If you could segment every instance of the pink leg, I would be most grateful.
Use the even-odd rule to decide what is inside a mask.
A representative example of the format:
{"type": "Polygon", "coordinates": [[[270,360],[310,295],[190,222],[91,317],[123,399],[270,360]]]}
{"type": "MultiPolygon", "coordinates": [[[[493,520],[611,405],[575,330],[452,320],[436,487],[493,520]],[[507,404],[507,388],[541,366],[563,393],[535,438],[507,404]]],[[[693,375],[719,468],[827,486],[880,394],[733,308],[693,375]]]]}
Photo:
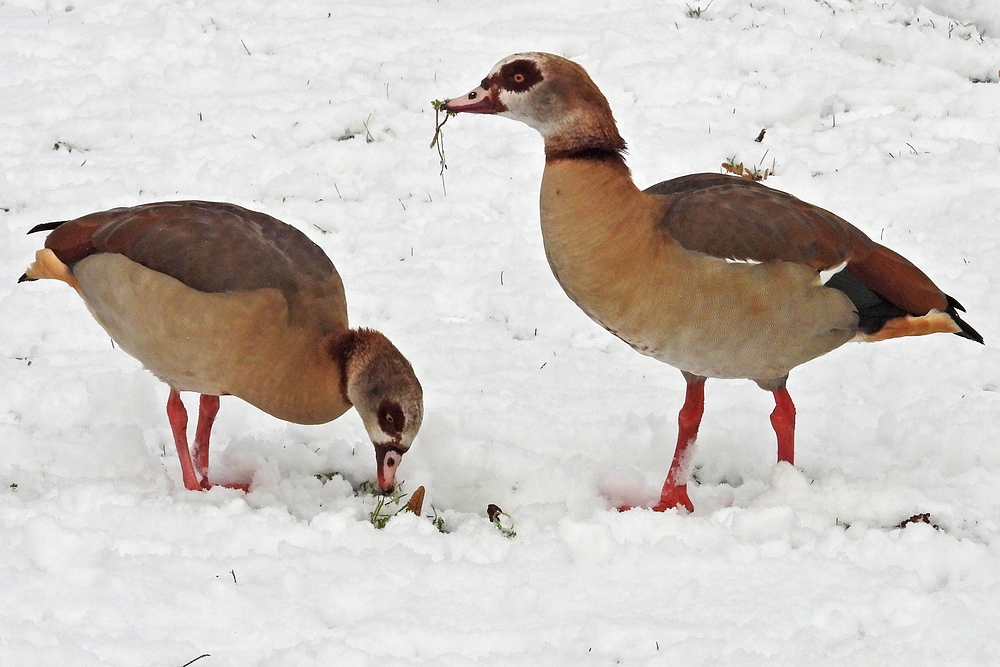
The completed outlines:
{"type": "Polygon", "coordinates": [[[169,422],[172,430],[179,459],[185,488],[189,490],[201,490],[202,486],[196,474],[187,441],[186,431],[187,425],[187,413],[177,390],[171,388],[166,407],[169,422]]]}
{"type": "Polygon", "coordinates": [[[783,387],[773,392],[776,406],[770,417],[771,422],[777,437],[778,460],[794,465],[794,451],[795,407],[786,388],[783,387]]]}
{"type": "Polygon", "coordinates": [[[687,384],[685,401],[678,415],[678,439],[672,464],[662,489],[659,503],[653,507],[654,511],[664,511],[668,509],[682,507],[693,513],[693,506],[686,489],[688,466],[692,452],[690,450],[696,439],[704,409],[704,390],[705,378],[684,373],[687,384]]]}
{"type": "Polygon", "coordinates": [[[202,394],[200,398],[199,415],[194,444],[194,467],[202,479],[202,485],[209,489],[208,475],[209,465],[209,444],[212,427],[219,409],[220,401],[219,396],[202,394]]]}
{"type": "MultiPolygon", "coordinates": [[[[201,488],[207,490],[216,485],[211,482],[209,474],[209,446],[211,430],[219,410],[220,400],[219,396],[202,394],[200,397],[199,418],[196,430],[194,460],[195,466],[201,476],[201,488]]],[[[220,485],[226,488],[237,489],[249,493],[249,484],[241,483],[228,483],[220,485]]]]}

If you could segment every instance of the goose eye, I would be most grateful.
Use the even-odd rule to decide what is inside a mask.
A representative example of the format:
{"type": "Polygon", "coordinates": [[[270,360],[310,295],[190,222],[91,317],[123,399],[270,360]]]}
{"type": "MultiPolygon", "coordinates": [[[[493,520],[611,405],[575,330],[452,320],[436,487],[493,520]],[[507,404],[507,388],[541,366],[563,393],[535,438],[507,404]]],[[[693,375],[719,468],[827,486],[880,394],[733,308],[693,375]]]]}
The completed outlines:
{"type": "Polygon", "coordinates": [[[401,408],[397,403],[391,402],[387,402],[380,406],[378,412],[379,426],[386,435],[396,435],[402,432],[406,425],[406,420],[401,408]]]}
{"type": "Polygon", "coordinates": [[[518,60],[507,64],[502,67],[500,73],[503,88],[512,92],[525,92],[543,80],[542,72],[537,64],[529,60],[518,60]]]}

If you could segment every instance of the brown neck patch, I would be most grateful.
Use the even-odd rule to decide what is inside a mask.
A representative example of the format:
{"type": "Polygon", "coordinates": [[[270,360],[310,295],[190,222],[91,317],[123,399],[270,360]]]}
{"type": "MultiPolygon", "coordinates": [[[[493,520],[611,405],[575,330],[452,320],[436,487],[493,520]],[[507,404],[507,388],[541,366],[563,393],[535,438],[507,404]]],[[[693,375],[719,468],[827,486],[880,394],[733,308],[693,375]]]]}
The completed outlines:
{"type": "Polygon", "coordinates": [[[546,163],[562,160],[581,160],[625,164],[624,157],[622,153],[622,149],[618,149],[601,147],[582,147],[584,148],[566,149],[547,149],[545,155],[546,163]]]}
{"type": "Polygon", "coordinates": [[[562,119],[553,119],[556,129],[545,138],[546,161],[562,159],[579,159],[620,162],[628,146],[620,134],[608,101],[584,69],[578,64],[563,58],[550,57],[543,63],[547,92],[551,97],[560,99],[562,119]]]}
{"type": "Polygon", "coordinates": [[[340,368],[340,389],[342,397],[348,405],[353,405],[348,397],[347,386],[348,370],[347,366],[350,358],[355,351],[358,345],[358,336],[356,332],[352,330],[347,330],[340,334],[332,337],[328,345],[328,353],[330,357],[340,368]]]}

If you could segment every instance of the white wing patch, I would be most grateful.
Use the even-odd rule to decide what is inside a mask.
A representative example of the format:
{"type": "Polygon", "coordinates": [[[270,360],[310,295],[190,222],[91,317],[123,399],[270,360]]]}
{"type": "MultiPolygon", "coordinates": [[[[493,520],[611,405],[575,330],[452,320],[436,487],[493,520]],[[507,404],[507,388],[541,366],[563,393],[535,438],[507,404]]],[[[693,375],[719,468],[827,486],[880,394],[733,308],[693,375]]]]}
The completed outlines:
{"type": "Polygon", "coordinates": [[[847,263],[845,260],[838,265],[829,269],[820,271],[820,280],[822,284],[826,284],[833,276],[841,271],[846,267],[847,263]]]}

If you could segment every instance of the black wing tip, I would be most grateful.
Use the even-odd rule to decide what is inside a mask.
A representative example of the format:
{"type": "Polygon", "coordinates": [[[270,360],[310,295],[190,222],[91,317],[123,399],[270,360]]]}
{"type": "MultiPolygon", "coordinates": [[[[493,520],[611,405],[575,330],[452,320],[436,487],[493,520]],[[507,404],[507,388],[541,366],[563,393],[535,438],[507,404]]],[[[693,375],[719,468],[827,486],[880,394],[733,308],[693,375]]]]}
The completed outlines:
{"type": "Polygon", "coordinates": [[[31,228],[26,234],[30,234],[42,231],[50,231],[55,229],[66,222],[64,221],[53,222],[41,223],[31,228]]]}
{"type": "Polygon", "coordinates": [[[38,279],[30,277],[25,273],[20,276],[17,281],[18,283],[29,282],[37,280],[38,279]]]}
{"type": "Polygon", "coordinates": [[[958,300],[951,296],[946,294],[945,296],[947,301],[948,307],[948,312],[951,313],[955,310],[963,312],[966,312],[966,310],[963,306],[958,300]]]}

